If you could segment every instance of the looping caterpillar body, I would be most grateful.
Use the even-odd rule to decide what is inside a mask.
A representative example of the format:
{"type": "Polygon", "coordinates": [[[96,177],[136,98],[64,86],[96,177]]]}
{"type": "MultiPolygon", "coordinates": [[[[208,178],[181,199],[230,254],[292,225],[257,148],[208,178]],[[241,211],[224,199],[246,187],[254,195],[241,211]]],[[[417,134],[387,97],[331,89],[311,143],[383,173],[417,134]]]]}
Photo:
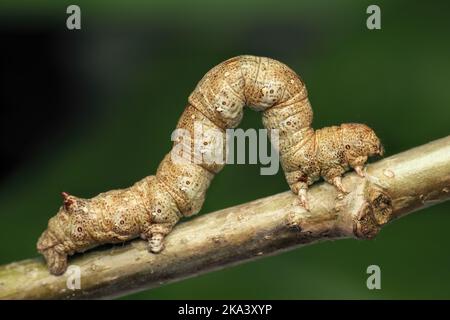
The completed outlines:
{"type": "MultiPolygon", "coordinates": [[[[321,177],[345,193],[341,180],[341,175],[351,167],[360,175],[364,175],[363,167],[369,156],[383,153],[383,147],[372,129],[363,124],[345,124],[313,130],[311,126],[313,114],[308,98],[306,87],[298,75],[283,63],[269,58],[250,56],[238,56],[223,62],[212,69],[203,77],[189,97],[187,105],[176,127],[193,133],[195,121],[200,121],[204,127],[222,130],[225,140],[225,129],[237,127],[243,116],[244,105],[262,112],[263,122],[270,135],[271,130],[278,130],[280,159],[288,183],[292,191],[299,196],[300,204],[308,210],[307,187],[321,177]]],[[[63,274],[67,266],[67,256],[83,251],[101,244],[123,242],[139,236],[148,240],[150,251],[156,253],[162,251],[164,237],[169,234],[180,218],[198,213],[204,201],[206,192],[213,178],[225,165],[220,163],[178,163],[173,161],[169,152],[161,162],[155,176],[149,176],[128,188],[102,193],[91,199],[81,199],[63,192],[63,204],[56,215],[49,220],[48,227],[38,240],[37,249],[45,257],[51,274],[63,274]]],[[[174,141],[174,149],[178,143],[184,141],[174,141]]]]}

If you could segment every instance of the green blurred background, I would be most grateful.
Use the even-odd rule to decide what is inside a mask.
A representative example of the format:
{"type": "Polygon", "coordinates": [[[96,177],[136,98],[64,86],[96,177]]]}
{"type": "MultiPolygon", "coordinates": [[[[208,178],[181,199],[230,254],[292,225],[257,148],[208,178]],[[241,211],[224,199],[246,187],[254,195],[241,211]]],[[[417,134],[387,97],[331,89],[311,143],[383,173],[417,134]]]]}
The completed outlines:
{"type": "MultiPolygon", "coordinates": [[[[385,145],[388,156],[449,134],[450,106],[449,74],[450,70],[450,6],[443,1],[260,1],[77,1],[82,13],[82,30],[70,31],[65,28],[66,7],[76,2],[56,1],[3,1],[0,5],[2,41],[2,86],[2,155],[8,162],[0,183],[0,264],[36,256],[35,242],[60,204],[60,191],[66,191],[82,197],[91,197],[103,191],[128,186],[146,175],[154,173],[160,160],[171,148],[170,136],[185,105],[187,97],[203,74],[216,64],[234,55],[249,54],[268,56],[283,61],[300,74],[306,82],[315,113],[314,124],[316,128],[344,122],[363,122],[373,127],[385,145]],[[366,7],[378,3],[382,13],[382,30],[371,31],[366,28],[366,7]]],[[[247,298],[252,299],[357,299],[450,298],[449,202],[422,211],[389,225],[372,241],[343,240],[318,244],[128,296],[135,299],[247,298]],[[366,267],[372,264],[381,266],[382,290],[369,291],[366,286],[366,267]]],[[[274,176],[260,176],[258,165],[229,165],[216,177],[209,191],[202,214],[287,190],[282,172],[274,176]]],[[[262,127],[259,114],[247,110],[241,128],[262,127]]]]}

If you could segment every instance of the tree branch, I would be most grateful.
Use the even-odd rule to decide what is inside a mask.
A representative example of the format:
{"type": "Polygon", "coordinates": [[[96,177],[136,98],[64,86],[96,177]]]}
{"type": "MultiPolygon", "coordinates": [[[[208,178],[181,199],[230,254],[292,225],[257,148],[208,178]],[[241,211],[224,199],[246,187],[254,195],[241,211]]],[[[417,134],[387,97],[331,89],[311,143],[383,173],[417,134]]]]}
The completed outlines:
{"type": "Polygon", "coordinates": [[[414,211],[450,199],[450,136],[390,157],[368,166],[366,178],[361,178],[352,173],[348,174],[343,181],[346,189],[353,192],[338,200],[335,188],[325,183],[316,184],[309,192],[311,212],[307,212],[298,205],[296,197],[290,191],[205,215],[179,225],[166,239],[166,248],[161,254],[152,254],[147,251],[147,245],[144,241],[136,240],[123,246],[116,246],[95,250],[73,258],[68,262],[81,268],[81,290],[71,290],[67,288],[67,274],[60,276],[51,276],[41,258],[31,259],[0,266],[0,298],[7,299],[103,298],[117,296],[150,288],[247,261],[321,240],[353,237],[360,238],[372,238],[385,223],[414,211]]]}

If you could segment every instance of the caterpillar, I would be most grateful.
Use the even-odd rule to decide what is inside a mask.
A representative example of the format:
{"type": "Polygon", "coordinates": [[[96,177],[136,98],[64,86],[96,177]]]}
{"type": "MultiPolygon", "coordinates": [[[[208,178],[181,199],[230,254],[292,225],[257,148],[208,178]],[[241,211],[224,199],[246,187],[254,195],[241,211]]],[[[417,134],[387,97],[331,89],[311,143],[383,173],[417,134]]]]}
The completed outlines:
{"type": "MultiPolygon", "coordinates": [[[[369,156],[383,155],[383,146],[373,130],[364,124],[351,123],[314,130],[311,126],[313,115],[306,88],[300,77],[286,65],[271,58],[243,55],[226,60],[208,71],[188,98],[188,103],[176,127],[193,133],[196,120],[207,128],[219,130],[225,140],[225,129],[237,127],[243,116],[244,105],[262,113],[263,124],[270,135],[273,130],[278,130],[279,136],[278,151],[287,182],[293,192],[298,195],[300,205],[309,210],[307,195],[308,186],[320,178],[332,184],[342,193],[346,193],[341,181],[341,176],[352,167],[360,176],[364,176],[364,166],[369,156]]],[[[161,162],[155,175],[146,177],[129,188],[101,193],[92,199],[84,199],[62,192],[63,204],[56,215],[49,220],[47,228],[37,242],[37,250],[44,256],[50,272],[55,275],[63,274],[67,267],[67,257],[77,252],[81,252],[102,244],[123,242],[140,236],[148,241],[149,251],[156,254],[164,249],[164,239],[181,218],[193,215],[199,212],[205,199],[206,192],[214,176],[223,168],[224,164],[216,162],[174,162],[169,152],[161,162]]],[[[174,141],[173,148],[186,142],[174,141]]],[[[222,142],[216,139],[209,144],[222,142]]]]}

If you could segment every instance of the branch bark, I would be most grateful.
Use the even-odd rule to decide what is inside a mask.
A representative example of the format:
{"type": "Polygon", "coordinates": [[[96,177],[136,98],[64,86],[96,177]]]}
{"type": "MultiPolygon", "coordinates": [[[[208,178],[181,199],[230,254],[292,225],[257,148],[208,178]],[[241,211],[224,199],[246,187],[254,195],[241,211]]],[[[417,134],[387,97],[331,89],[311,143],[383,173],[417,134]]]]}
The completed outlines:
{"type": "Polygon", "coordinates": [[[448,200],[450,196],[450,136],[443,138],[382,160],[368,166],[366,177],[361,178],[352,173],[347,174],[343,181],[345,188],[353,191],[340,199],[334,187],[325,183],[317,184],[308,192],[312,211],[308,212],[297,205],[297,197],[290,192],[286,192],[205,215],[179,225],[166,239],[166,249],[158,255],[149,253],[145,242],[137,239],[125,245],[97,249],[71,259],[69,263],[81,268],[81,290],[71,290],[67,288],[68,272],[61,276],[50,275],[42,259],[38,258],[11,263],[0,267],[0,299],[73,299],[114,297],[150,288],[247,261],[323,240],[354,237],[359,238],[373,238],[383,225],[390,221],[422,208],[448,200]]]}

